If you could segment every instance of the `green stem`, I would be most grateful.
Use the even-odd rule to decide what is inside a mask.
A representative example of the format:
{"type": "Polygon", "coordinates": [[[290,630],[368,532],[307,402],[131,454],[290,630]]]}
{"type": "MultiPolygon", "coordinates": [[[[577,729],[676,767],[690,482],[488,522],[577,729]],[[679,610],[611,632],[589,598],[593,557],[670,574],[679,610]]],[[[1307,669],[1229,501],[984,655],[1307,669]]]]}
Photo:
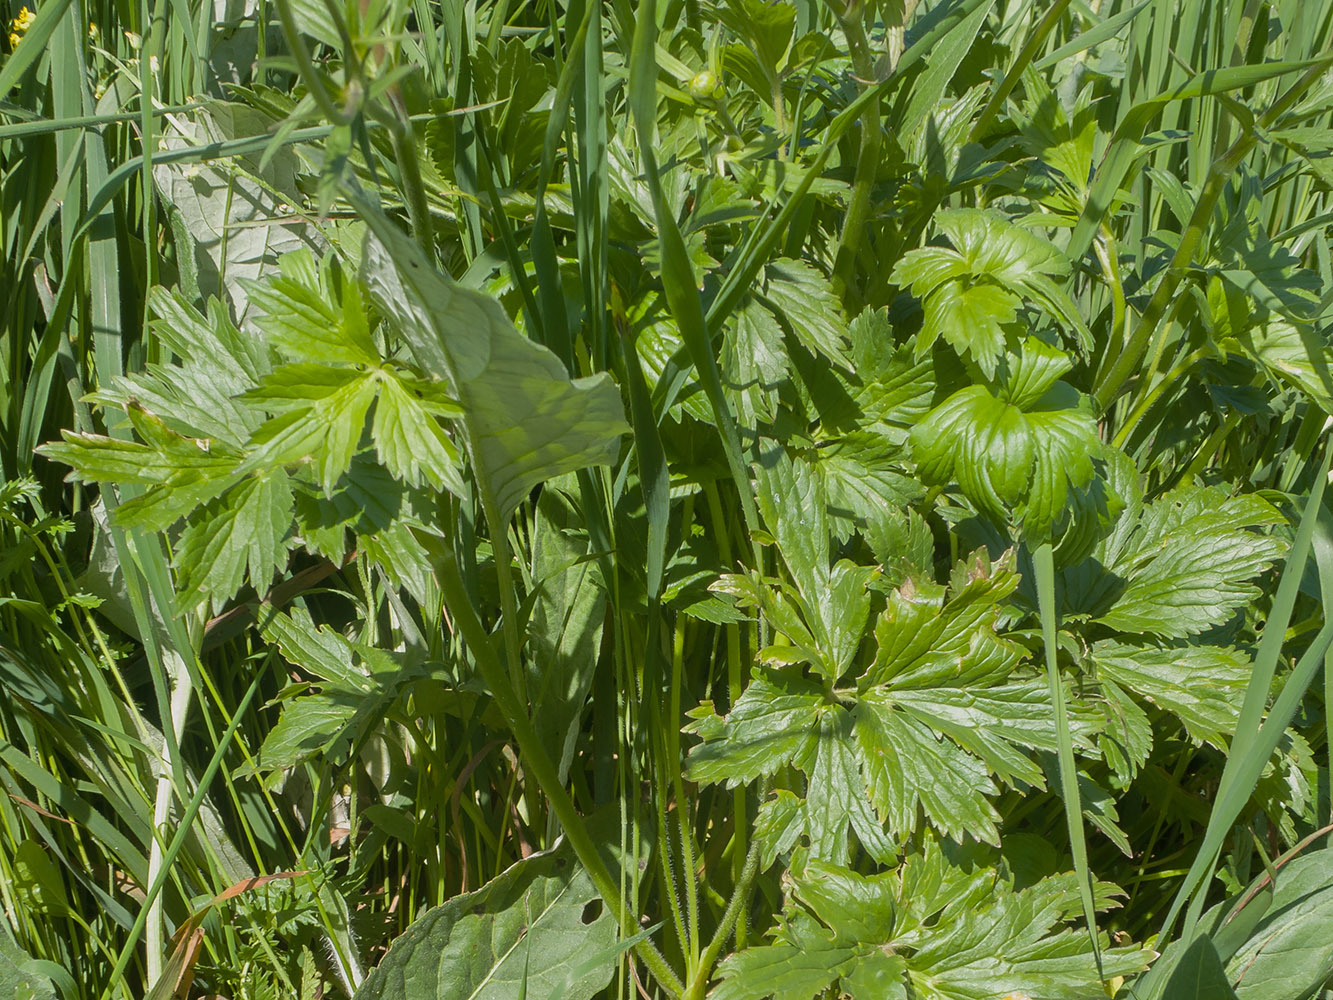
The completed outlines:
{"type": "Polygon", "coordinates": [[[329,121],[335,124],[345,124],[347,120],[345,115],[339,110],[315,69],[312,59],[293,17],[290,0],[275,0],[283,35],[295,59],[298,72],[309,93],[329,121]]]}
{"type": "Polygon", "coordinates": [[[1304,92],[1324,75],[1328,66],[1322,62],[1308,70],[1262,115],[1253,128],[1238,138],[1228,151],[1215,160],[1176,251],[1126,346],[1105,374],[1098,378],[1094,397],[1100,411],[1106,412],[1129,380],[1135,374],[1198,250],[1204,239],[1206,228],[1218,201],[1240,165],[1259,140],[1260,135],[1294,104],[1304,92]]]}
{"type": "Polygon", "coordinates": [[[1177,384],[1187,370],[1212,353],[1206,348],[1199,348],[1189,354],[1178,363],[1140,399],[1117,432],[1113,442],[1115,448],[1122,448],[1135,427],[1145,414],[1158,400],[1167,388],[1177,384]]]}
{"type": "MultiPolygon", "coordinates": [[[[742,875],[742,867],[747,854],[748,822],[746,786],[742,785],[733,790],[733,804],[734,820],[733,877],[738,885],[742,875]]],[[[744,686],[744,672],[741,655],[741,638],[739,626],[733,622],[725,626],[727,646],[727,677],[729,705],[734,706],[742,695],[744,686]]],[[[710,482],[704,488],[713,530],[722,564],[729,568],[734,566],[727,519],[724,514],[716,485],[710,482]]],[[[748,937],[748,923],[743,912],[738,919],[736,932],[738,949],[744,947],[748,937]]]]}
{"type": "Polygon", "coordinates": [[[682,715],[683,664],[685,615],[678,615],[674,631],[670,701],[670,717],[664,733],[668,747],[667,765],[671,768],[671,779],[676,805],[676,817],[680,835],[682,879],[685,897],[687,939],[685,946],[689,976],[697,967],[699,952],[698,881],[692,831],[689,820],[689,802],[685,794],[682,772],[683,762],[680,750],[680,722],[682,715]]]}
{"type": "Polygon", "coordinates": [[[405,196],[405,201],[413,234],[430,260],[435,261],[434,235],[426,192],[419,165],[413,124],[403,108],[399,106],[399,101],[395,100],[395,113],[388,124],[394,153],[405,196]]]}
{"type": "Polygon", "coordinates": [[[686,1000],[702,1000],[715,963],[733,927],[738,927],[755,877],[759,870],[760,844],[756,838],[745,856],[740,878],[737,882],[714,937],[707,946],[685,996],[686,1000]]]}
{"type": "MultiPolygon", "coordinates": [[[[446,602],[453,614],[454,624],[473,654],[476,666],[515,739],[532,776],[558,818],[577,857],[626,936],[634,936],[639,930],[635,917],[626,904],[562,782],[525,709],[510,684],[507,672],[473,606],[460,574],[451,544],[445,539],[414,529],[414,533],[429,555],[446,602]]],[[[685,988],[654,944],[644,938],[633,949],[661,985],[671,996],[681,997],[685,988]]]]}
{"type": "Polygon", "coordinates": [[[970,135],[970,141],[977,142],[984,138],[1007,98],[1013,90],[1051,32],[1057,25],[1070,4],[1071,0],[1055,0],[1031,34],[1011,67],[994,91],[978,118],[970,135]]]}
{"type": "MultiPolygon", "coordinates": [[[[835,295],[845,300],[854,288],[857,260],[870,210],[872,190],[880,162],[881,132],[879,101],[871,101],[861,113],[861,134],[852,192],[836,252],[832,287],[835,295]]],[[[833,9],[847,39],[854,71],[864,88],[875,88],[875,67],[861,14],[852,3],[845,10],[833,9]]]]}

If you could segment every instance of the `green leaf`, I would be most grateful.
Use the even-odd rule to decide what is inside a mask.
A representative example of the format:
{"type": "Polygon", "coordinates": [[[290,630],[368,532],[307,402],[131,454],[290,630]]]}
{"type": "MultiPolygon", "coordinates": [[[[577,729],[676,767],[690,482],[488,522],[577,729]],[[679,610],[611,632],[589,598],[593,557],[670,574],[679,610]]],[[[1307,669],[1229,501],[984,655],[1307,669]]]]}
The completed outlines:
{"type": "Polygon", "coordinates": [[[621,436],[629,431],[617,390],[606,374],[571,381],[556,355],[520,335],[496,299],[457,284],[427,261],[418,247],[375,209],[363,205],[362,213],[370,227],[362,257],[363,277],[378,308],[408,344],[418,364],[428,374],[443,381],[462,408],[469,453],[484,494],[493,498],[498,516],[505,521],[536,484],[563,473],[613,461],[621,436]]]}
{"type": "Polygon", "coordinates": [[[0,996],[17,1000],[57,1000],[58,995],[51,979],[39,971],[39,964],[11,940],[7,929],[0,932],[0,996]]]}
{"type": "MultiPolygon", "coordinates": [[[[766,264],[758,297],[778,320],[790,329],[798,342],[813,354],[820,355],[836,363],[842,358],[847,330],[839,301],[833,293],[828,278],[806,262],[779,258],[766,264]]],[[[786,10],[794,12],[794,8],[781,5],[760,4],[770,10],[786,10]]]]}
{"type": "Polygon", "coordinates": [[[771,997],[787,1000],[811,1000],[824,995],[824,991],[844,973],[854,970],[857,953],[854,946],[836,946],[831,935],[816,928],[811,928],[799,937],[799,945],[783,942],[748,949],[725,959],[717,968],[723,981],[709,993],[710,1000],[761,1000],[771,997]]]}
{"type": "Polygon", "coordinates": [[[378,365],[380,354],[371,336],[358,284],[343,274],[337,256],[330,254],[317,261],[311,251],[303,250],[283,255],[279,260],[280,274],[261,281],[245,280],[250,303],[260,311],[253,321],[278,350],[292,361],[311,361],[357,365],[378,365]]]}
{"type": "Polygon", "coordinates": [[[227,447],[181,435],[156,416],[132,405],[126,412],[148,444],[88,433],[62,431],[63,442],[45,444],[37,450],[46,457],[72,466],[69,480],[147,486],[140,494],[121,504],[115,513],[119,525],[141,527],[151,531],[163,531],[200,506],[214,499],[237,479],[238,455],[227,447]]]}
{"type": "Polygon", "coordinates": [[[761,0],[729,0],[719,7],[717,12],[721,22],[741,37],[754,53],[764,73],[771,79],[777,79],[779,68],[791,42],[796,20],[796,7],[783,3],[768,3],[761,0]]]}
{"type": "Polygon", "coordinates": [[[998,792],[984,765],[949,742],[940,740],[930,729],[906,713],[896,709],[892,701],[881,695],[869,694],[861,698],[855,710],[855,735],[871,802],[893,835],[902,839],[915,830],[919,806],[934,825],[952,839],[961,840],[966,833],[981,841],[999,845],[998,814],[986,799],[998,792]]]}
{"type": "Polygon", "coordinates": [[[1237,723],[1245,688],[1251,673],[1249,656],[1230,648],[1210,646],[1155,647],[1108,640],[1094,644],[1091,657],[1097,676],[1108,678],[1139,697],[1176,716],[1195,741],[1208,743],[1225,751],[1237,723]]]}
{"type": "MultiPolygon", "coordinates": [[[[1069,875],[1046,878],[1020,891],[993,869],[950,862],[932,837],[893,873],[866,877],[839,867],[814,861],[792,872],[792,887],[771,944],[753,946],[719,965],[720,984],[710,996],[727,1000],[805,1000],[831,989],[858,998],[918,998],[922,1000],[995,1000],[1010,994],[1050,1000],[1088,1000],[1105,994],[1087,935],[1068,926],[1078,906],[1078,894],[1069,875]]],[[[1133,948],[1112,948],[1105,952],[1105,974],[1110,977],[1141,971],[1150,955],[1133,948]]],[[[1096,888],[1103,906],[1109,903],[1113,887],[1103,883],[1096,888]]]]}
{"type": "Polygon", "coordinates": [[[942,486],[956,480],[969,500],[998,520],[1017,519],[1032,542],[1048,539],[1065,513],[1072,491],[1089,486],[1094,474],[1093,460],[1102,450],[1089,400],[1064,382],[1050,380],[1060,365],[1047,346],[1031,338],[1010,367],[1011,383],[997,391],[981,384],[959,390],[938,406],[911,431],[912,453],[923,481],[942,486]],[[1045,385],[1040,395],[1033,399],[1034,392],[1045,385]]]}
{"type": "Polygon", "coordinates": [[[840,707],[820,712],[818,736],[813,746],[805,748],[806,760],[799,762],[808,775],[805,809],[805,825],[812,857],[845,865],[850,858],[848,835],[849,826],[870,856],[882,863],[891,863],[896,852],[896,843],[884,834],[880,818],[872,811],[873,791],[869,794],[853,741],[854,721],[852,715],[840,707]]]}
{"type": "Polygon", "coordinates": [[[1020,659],[1022,648],[995,633],[1005,599],[1018,587],[1019,577],[1011,568],[1011,556],[991,565],[981,552],[959,567],[964,571],[951,592],[929,583],[919,585],[910,580],[889,595],[888,603],[874,630],[879,647],[873,664],[858,684],[862,690],[883,684],[896,690],[933,688],[942,685],[954,687],[1002,682],[1020,659]]]}
{"type": "Polygon", "coordinates": [[[319,679],[319,692],[307,694],[305,683],[282,692],[283,712],[264,740],[256,759],[254,771],[271,776],[317,756],[326,756],[339,763],[353,744],[379,724],[398,696],[431,668],[429,664],[410,654],[392,653],[349,640],[325,625],[317,628],[306,612],[289,616],[277,612],[264,624],[264,635],[295,666],[319,679]]]}
{"type": "Polygon", "coordinates": [[[1254,318],[1247,310],[1244,327],[1237,331],[1237,341],[1247,355],[1260,365],[1276,383],[1294,385],[1325,412],[1333,411],[1333,351],[1312,325],[1298,324],[1277,316],[1254,318]]]}
{"type": "Polygon", "coordinates": [[[1068,610],[1091,614],[1108,627],[1130,633],[1144,632],[1168,638],[1195,635],[1227,621],[1240,608],[1260,594],[1250,581],[1266,570],[1286,549],[1281,539],[1255,530],[1282,523],[1282,516],[1270,503],[1255,495],[1228,496],[1221,488],[1182,487],[1151,503],[1127,510],[1109,537],[1098,548],[1095,558],[1106,572],[1080,581],[1079,589],[1067,595],[1068,610]]]}
{"type": "Polygon", "coordinates": [[[696,720],[685,730],[703,736],[705,741],[692,749],[688,758],[688,773],[690,780],[706,784],[724,782],[731,788],[774,773],[800,755],[817,739],[820,709],[823,701],[819,688],[811,683],[785,676],[759,676],[753,680],[723,720],[707,709],[703,714],[695,711],[696,720]]]}
{"type": "Polygon", "coordinates": [[[376,372],[378,392],[371,431],[371,437],[381,462],[397,478],[410,486],[417,486],[424,480],[437,488],[446,488],[458,495],[465,490],[460,476],[458,451],[437,418],[456,414],[459,408],[440,393],[437,386],[420,380],[410,380],[386,367],[376,372]]]}
{"type": "Polygon", "coordinates": [[[867,531],[882,530],[885,525],[901,517],[907,505],[919,499],[922,492],[920,484],[904,471],[900,448],[893,446],[883,435],[858,431],[842,437],[818,449],[813,456],[813,467],[822,479],[833,530],[844,537],[851,533],[845,529],[848,523],[867,531]]]}
{"type": "MultiPolygon", "coordinates": [[[[994,775],[1012,786],[1019,781],[1039,788],[1045,784],[1040,769],[1020,747],[1055,752],[1056,734],[1049,691],[1045,681],[1027,680],[979,689],[940,687],[921,690],[893,690],[891,703],[936,732],[942,734],[984,762],[994,775]]],[[[1091,712],[1083,708],[1072,720],[1077,740],[1088,746],[1098,723],[1091,712]]]]}
{"type": "Polygon", "coordinates": [[[1000,286],[984,284],[966,285],[960,282],[950,282],[938,287],[926,297],[924,305],[923,335],[918,338],[916,350],[920,357],[929,349],[937,335],[941,335],[960,355],[971,357],[989,377],[994,375],[1006,343],[1006,326],[1015,322],[1021,302],[1017,296],[1000,286]]]}
{"type": "Polygon", "coordinates": [[[784,562],[802,595],[811,600],[822,591],[828,578],[830,554],[827,502],[822,483],[808,462],[772,441],[765,441],[759,460],[754,467],[757,506],[766,526],[776,539],[784,562]]]}
{"type": "Polygon", "coordinates": [[[567,848],[525,858],[475,892],[459,895],[421,915],[393,943],[385,957],[354,994],[355,1000],[513,1000],[524,988],[530,997],[546,997],[562,986],[565,1000],[588,1000],[608,984],[617,962],[610,949],[616,935],[616,922],[567,848]],[[593,969],[585,969],[586,956],[605,952],[612,957],[593,969]]]}
{"type": "Polygon", "coordinates": [[[191,517],[175,548],[178,598],[184,608],[192,609],[206,604],[215,613],[248,582],[261,596],[266,592],[275,572],[285,565],[293,513],[293,496],[289,480],[280,470],[247,478],[191,517]]]}
{"type": "Polygon", "coordinates": [[[928,356],[918,358],[911,344],[898,345],[886,310],[864,310],[847,328],[851,343],[850,358],[854,372],[851,393],[860,412],[855,419],[860,430],[877,434],[897,447],[906,444],[908,430],[930,411],[936,386],[936,376],[932,359],[928,356]]]}
{"type": "Polygon", "coordinates": [[[266,736],[255,759],[254,769],[257,773],[274,775],[316,757],[327,757],[335,763],[343,760],[353,737],[354,725],[364,706],[364,698],[345,691],[336,691],[328,694],[307,694],[291,699],[285,706],[277,722],[266,736]]]}
{"type": "MultiPolygon", "coordinates": [[[[1333,920],[1333,850],[1326,848],[1289,861],[1278,869],[1271,905],[1243,943],[1226,960],[1226,970],[1240,1000],[1279,1000],[1310,995],[1325,983],[1333,964],[1333,942],[1325,931],[1333,920]]],[[[1217,921],[1211,923],[1215,940],[1221,935],[1217,921]]],[[[1223,913],[1234,909],[1233,902],[1222,906],[1223,913]]]]}
{"type": "MultiPolygon", "coordinates": [[[[1087,933],[1067,926],[1077,904],[1077,893],[1070,876],[1056,876],[1016,893],[999,881],[975,880],[974,891],[951,900],[932,924],[899,937],[900,946],[916,949],[909,961],[909,977],[917,996],[934,1000],[976,1000],[1015,994],[1059,1000],[1085,1000],[1102,994],[1101,980],[1087,933]]],[[[1101,974],[1111,979],[1144,969],[1151,954],[1132,948],[1105,948],[1101,974]]]]}
{"type": "Polygon", "coordinates": [[[1333,917],[1333,849],[1328,847],[1279,861],[1274,882],[1266,872],[1258,876],[1243,892],[1211,908],[1199,921],[1195,939],[1188,942],[1177,940],[1165,949],[1151,976],[1139,983],[1141,1000],[1173,1000],[1177,996],[1195,997],[1188,989],[1206,986],[1214,992],[1198,992],[1199,996],[1246,1000],[1284,1000],[1317,995],[1333,967],[1333,942],[1325,931],[1333,917]],[[1222,978],[1214,966],[1219,958],[1225,970],[1222,978]],[[1222,992],[1223,985],[1235,990],[1233,994],[1222,992]]]}
{"type": "Polygon", "coordinates": [[[283,366],[264,378],[245,398],[279,413],[257,429],[250,442],[252,450],[240,470],[248,471],[309,460],[326,495],[331,495],[339,478],[349,469],[364,432],[368,412],[377,395],[375,378],[357,369],[303,363],[283,366]]]}
{"type": "Polygon", "coordinates": [[[262,631],[265,639],[274,644],[288,661],[322,680],[331,682],[337,687],[369,693],[373,688],[366,671],[356,665],[355,647],[349,640],[328,626],[316,626],[306,611],[294,611],[292,615],[277,612],[266,618],[262,631]]]}
{"type": "Polygon", "coordinates": [[[935,223],[953,247],[927,247],[907,252],[895,267],[889,279],[899,285],[910,286],[912,293],[923,301],[925,320],[915,348],[918,356],[924,355],[940,334],[961,354],[972,357],[989,377],[993,377],[1004,354],[1007,325],[1013,323],[1024,300],[1033,300],[1060,323],[1075,328],[1084,344],[1090,344],[1090,335],[1077,307],[1057,283],[1069,272],[1069,262],[1054,245],[993,211],[968,208],[937,212],[935,223]]]}
{"type": "MultiPolygon", "coordinates": [[[[1184,1000],[1237,1000],[1213,941],[1207,935],[1199,935],[1181,956],[1166,985],[1167,996],[1184,1000]]],[[[1285,998],[1291,994],[1273,994],[1285,998]]]]}

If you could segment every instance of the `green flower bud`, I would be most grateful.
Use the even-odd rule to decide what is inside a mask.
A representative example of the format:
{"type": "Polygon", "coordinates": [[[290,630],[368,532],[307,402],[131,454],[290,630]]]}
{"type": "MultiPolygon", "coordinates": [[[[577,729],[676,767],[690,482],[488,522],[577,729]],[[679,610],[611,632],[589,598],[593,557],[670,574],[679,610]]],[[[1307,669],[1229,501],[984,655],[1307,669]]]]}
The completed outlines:
{"type": "Polygon", "coordinates": [[[688,88],[691,96],[696,99],[712,98],[721,96],[723,90],[721,78],[719,74],[710,69],[705,69],[696,74],[690,81],[688,88]]]}

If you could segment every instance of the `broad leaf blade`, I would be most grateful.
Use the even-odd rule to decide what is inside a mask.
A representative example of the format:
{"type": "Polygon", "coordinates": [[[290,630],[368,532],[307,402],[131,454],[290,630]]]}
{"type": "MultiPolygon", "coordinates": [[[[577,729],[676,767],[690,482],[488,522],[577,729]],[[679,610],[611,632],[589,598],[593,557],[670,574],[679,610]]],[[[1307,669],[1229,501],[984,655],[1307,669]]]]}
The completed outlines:
{"type": "Polygon", "coordinates": [[[476,892],[460,895],[422,915],[395,941],[382,962],[355,993],[355,1000],[512,1000],[525,982],[528,996],[545,997],[562,988],[565,1000],[587,1000],[606,985],[615,966],[614,956],[593,970],[582,971],[586,955],[607,951],[615,939],[615,919],[601,903],[589,877],[565,849],[526,858],[476,892]]]}
{"type": "Polygon", "coordinates": [[[605,374],[571,381],[555,353],[521,336],[495,299],[459,285],[435,268],[410,239],[376,210],[364,204],[360,209],[370,228],[363,255],[363,276],[376,304],[408,344],[419,365],[431,375],[444,381],[462,408],[472,460],[484,492],[493,498],[500,519],[506,519],[535,485],[559,474],[613,461],[621,435],[629,430],[615,386],[605,374]]]}

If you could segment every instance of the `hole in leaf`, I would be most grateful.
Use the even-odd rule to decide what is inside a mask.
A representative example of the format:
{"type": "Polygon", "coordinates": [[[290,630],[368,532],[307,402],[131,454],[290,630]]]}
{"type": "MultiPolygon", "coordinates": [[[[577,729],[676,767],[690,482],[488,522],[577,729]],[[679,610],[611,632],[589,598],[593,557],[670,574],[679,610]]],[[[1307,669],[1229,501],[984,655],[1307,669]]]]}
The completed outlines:
{"type": "Polygon", "coordinates": [[[591,925],[601,916],[603,905],[601,899],[591,901],[585,905],[582,913],[581,920],[584,925],[591,925]]]}

